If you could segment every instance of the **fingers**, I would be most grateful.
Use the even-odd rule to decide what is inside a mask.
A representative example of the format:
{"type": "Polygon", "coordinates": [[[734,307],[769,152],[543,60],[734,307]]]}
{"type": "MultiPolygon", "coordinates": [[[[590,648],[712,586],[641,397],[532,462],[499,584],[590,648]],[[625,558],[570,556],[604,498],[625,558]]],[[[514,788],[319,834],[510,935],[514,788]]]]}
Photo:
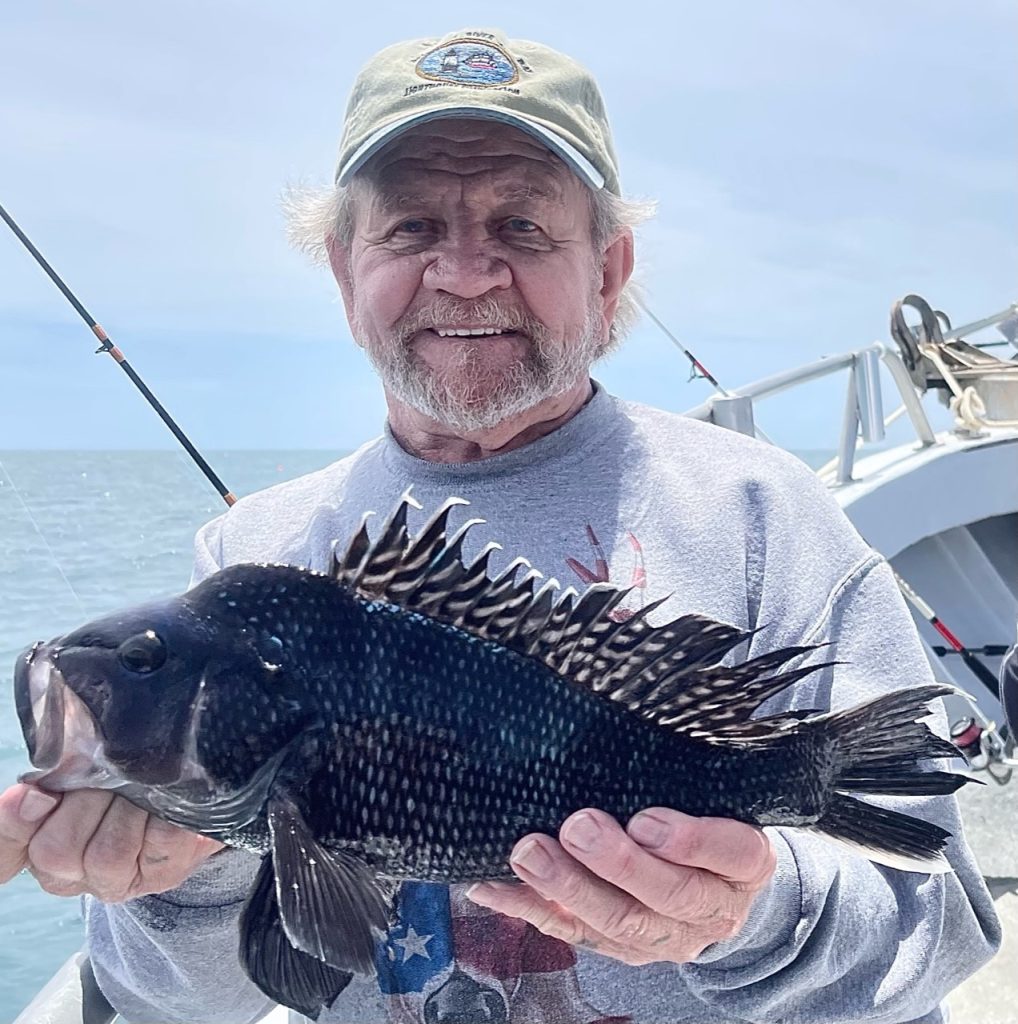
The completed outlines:
{"type": "Polygon", "coordinates": [[[698,818],[665,808],[652,808],[635,815],[625,829],[629,836],[657,857],[672,863],[705,869],[735,884],[742,883],[757,887],[773,873],[776,857],[773,847],[763,831],[753,826],[729,819],[717,818],[698,818]]]}
{"type": "Polygon", "coordinates": [[[58,795],[46,793],[32,786],[16,785],[0,795],[0,885],[24,868],[29,869],[46,892],[67,897],[89,893],[106,902],[118,902],[177,887],[197,866],[222,847],[220,843],[164,823],[110,791],[79,790],[58,795]]]}
{"type": "Polygon", "coordinates": [[[144,839],[148,816],[146,812],[118,796],[112,799],[101,821],[87,842],[82,861],[84,889],[104,902],[121,902],[138,894],[140,874],[138,862],[144,839]]]}
{"type": "MultiPolygon", "coordinates": [[[[582,936],[588,944],[611,944],[627,952],[621,959],[633,964],[669,959],[684,962],[696,956],[714,938],[699,940],[686,921],[666,917],[616,884],[640,866],[624,867],[611,879],[611,861],[602,862],[588,852],[582,854],[593,866],[586,865],[566,844],[565,837],[571,830],[564,826],[561,846],[545,836],[528,837],[519,844],[509,860],[515,872],[545,899],[561,905],[584,926],[582,936]]],[[[573,832],[579,832],[585,821],[579,814],[567,821],[574,825],[573,832]]],[[[639,857],[653,860],[628,841],[639,857]]],[[[615,824],[614,829],[625,839],[621,829],[615,824]]],[[[680,870],[666,864],[673,871],[680,870]]]]}
{"type": "Polygon", "coordinates": [[[0,885],[6,882],[28,865],[28,849],[30,842],[42,823],[60,802],[60,796],[46,793],[33,786],[16,784],[0,794],[0,885]]]}
{"type": "Polygon", "coordinates": [[[162,892],[179,886],[196,868],[213,854],[224,848],[224,844],[212,839],[189,832],[153,817],[148,816],[141,850],[138,858],[139,876],[137,894],[148,894],[162,892]]]}
{"type": "Polygon", "coordinates": [[[466,893],[471,900],[494,911],[524,920],[543,933],[572,945],[585,947],[619,959],[625,959],[628,951],[621,945],[611,942],[565,908],[541,896],[529,885],[495,882],[476,884],[466,893]]]}
{"type": "Polygon", "coordinates": [[[57,895],[69,896],[78,895],[85,891],[85,873],[84,858],[86,849],[96,833],[113,799],[112,792],[100,790],[79,790],[65,793],[59,806],[53,811],[31,839],[28,849],[29,868],[45,890],[57,895]]]}
{"type": "Polygon", "coordinates": [[[591,946],[633,965],[658,961],[689,962],[712,943],[733,937],[741,930],[757,892],[771,880],[776,859],[766,835],[756,828],[725,819],[696,818],[660,808],[635,816],[625,831],[605,813],[590,809],[573,814],[563,825],[559,843],[544,835],[529,836],[519,842],[510,859],[514,871],[528,885],[514,889],[487,885],[471,890],[470,897],[491,908],[523,918],[542,931],[573,943],[591,946]]]}
{"type": "MultiPolygon", "coordinates": [[[[710,870],[661,859],[660,847],[652,854],[634,842],[609,816],[595,810],[571,815],[562,828],[563,847],[598,878],[599,885],[583,887],[584,904],[569,903],[570,908],[610,938],[633,937],[666,946],[685,955],[696,955],[708,944],[734,936],[745,922],[755,889],[745,883],[732,883],[710,870]],[[605,889],[617,888],[633,900],[637,909],[626,909],[621,901],[605,898],[605,889]]],[[[665,836],[665,846],[679,847],[684,840],[665,836]]],[[[714,840],[698,838],[693,845],[710,845],[714,840]]],[[[706,856],[699,857],[705,863],[711,863],[706,856]]]]}

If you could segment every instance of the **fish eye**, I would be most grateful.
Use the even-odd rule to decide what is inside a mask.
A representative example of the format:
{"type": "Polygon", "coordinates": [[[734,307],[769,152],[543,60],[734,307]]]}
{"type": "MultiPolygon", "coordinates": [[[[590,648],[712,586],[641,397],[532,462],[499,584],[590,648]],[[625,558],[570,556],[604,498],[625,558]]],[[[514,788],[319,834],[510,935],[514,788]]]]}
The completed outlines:
{"type": "Polygon", "coordinates": [[[128,638],[117,648],[117,656],[119,663],[128,671],[138,674],[146,674],[157,670],[165,663],[167,656],[166,644],[152,629],[128,638]]]}

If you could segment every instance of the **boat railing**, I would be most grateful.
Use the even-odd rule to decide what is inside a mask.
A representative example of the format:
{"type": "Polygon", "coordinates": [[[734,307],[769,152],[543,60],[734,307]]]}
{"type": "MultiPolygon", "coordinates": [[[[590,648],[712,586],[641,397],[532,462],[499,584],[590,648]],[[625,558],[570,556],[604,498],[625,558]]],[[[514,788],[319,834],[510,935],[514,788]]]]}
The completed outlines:
{"type": "MultiPolygon", "coordinates": [[[[102,993],[95,979],[90,959],[86,950],[81,950],[71,955],[15,1019],[13,1024],[113,1024],[122,1020],[102,993]]],[[[263,1020],[263,1024],[285,1024],[292,1020],[303,1019],[289,1013],[284,1006],[276,1006],[263,1020]]]]}
{"type": "MultiPolygon", "coordinates": [[[[878,444],[885,439],[887,428],[903,415],[907,415],[919,446],[928,447],[940,443],[922,402],[922,391],[900,355],[881,341],[866,347],[817,360],[764,378],[733,391],[723,390],[685,413],[689,417],[719,425],[770,441],[756,422],[756,403],[802,385],[843,372],[848,373],[840,432],[835,456],[816,472],[825,482],[838,486],[852,482],[858,448],[867,444],[878,444]],[[887,371],[900,402],[894,411],[885,416],[881,364],[887,371]]],[[[939,340],[941,348],[987,327],[997,325],[1018,315],[1017,302],[997,314],[944,333],[939,340]]],[[[1018,365],[989,357],[981,372],[985,376],[1006,374],[1018,386],[1018,365]]],[[[958,424],[958,432],[976,433],[981,423],[977,420],[958,424]]],[[[969,375],[978,377],[978,370],[968,370],[969,375]]],[[[923,351],[933,351],[929,346],[923,346],[923,351]]]]}
{"type": "Polygon", "coordinates": [[[17,1017],[13,1024],[110,1024],[117,1016],[96,983],[90,960],[85,951],[79,951],[71,956],[50,979],[17,1017]]]}

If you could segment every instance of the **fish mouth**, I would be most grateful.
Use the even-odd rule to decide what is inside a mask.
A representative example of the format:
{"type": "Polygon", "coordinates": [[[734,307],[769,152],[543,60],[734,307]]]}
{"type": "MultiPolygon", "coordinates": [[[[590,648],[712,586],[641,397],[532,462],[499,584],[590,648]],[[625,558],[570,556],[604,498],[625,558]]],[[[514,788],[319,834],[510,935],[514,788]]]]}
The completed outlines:
{"type": "Polygon", "coordinates": [[[16,663],[14,684],[16,707],[31,761],[36,770],[22,774],[19,781],[34,784],[51,791],[61,792],[83,788],[113,789],[123,786],[127,781],[106,758],[103,740],[93,716],[87,707],[66,682],[44,644],[38,642],[22,654],[16,663]]]}

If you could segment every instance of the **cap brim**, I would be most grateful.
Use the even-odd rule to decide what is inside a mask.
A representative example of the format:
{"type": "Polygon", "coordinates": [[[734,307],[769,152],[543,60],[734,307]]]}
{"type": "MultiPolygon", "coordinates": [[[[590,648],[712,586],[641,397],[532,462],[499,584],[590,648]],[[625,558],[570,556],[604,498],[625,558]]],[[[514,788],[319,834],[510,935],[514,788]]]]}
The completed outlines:
{"type": "Polygon", "coordinates": [[[457,106],[431,110],[404,118],[388,124],[371,135],[337,170],[336,183],[341,186],[347,185],[354,174],[383,147],[414,126],[435,120],[456,118],[498,121],[518,128],[540,141],[563,160],[585,184],[594,189],[605,187],[605,178],[581,152],[547,128],[518,114],[495,108],[470,106],[457,106]]]}

